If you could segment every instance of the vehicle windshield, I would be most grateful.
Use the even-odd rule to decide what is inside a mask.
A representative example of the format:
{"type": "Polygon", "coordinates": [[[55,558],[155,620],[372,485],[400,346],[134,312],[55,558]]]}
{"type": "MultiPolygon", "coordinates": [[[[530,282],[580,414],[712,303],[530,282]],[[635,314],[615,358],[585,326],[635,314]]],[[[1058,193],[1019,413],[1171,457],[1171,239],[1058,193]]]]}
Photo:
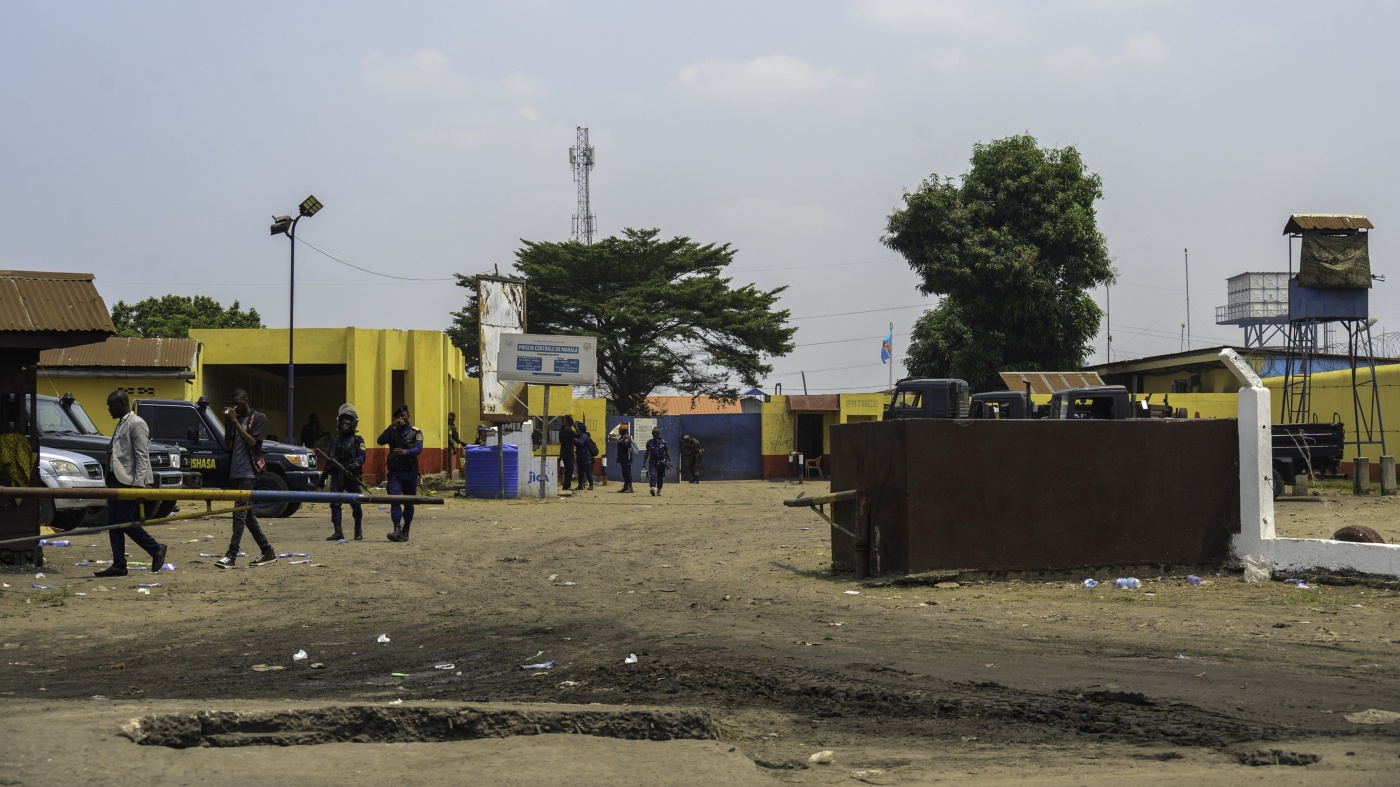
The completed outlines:
{"type": "Polygon", "coordinates": [[[75,422],[80,432],[84,434],[103,436],[103,433],[96,427],[91,419],[79,403],[73,401],[67,409],[72,418],[75,422]]]}
{"type": "Polygon", "coordinates": [[[41,399],[37,401],[37,421],[40,431],[45,434],[69,434],[78,435],[83,434],[67,413],[57,401],[41,399]]]}

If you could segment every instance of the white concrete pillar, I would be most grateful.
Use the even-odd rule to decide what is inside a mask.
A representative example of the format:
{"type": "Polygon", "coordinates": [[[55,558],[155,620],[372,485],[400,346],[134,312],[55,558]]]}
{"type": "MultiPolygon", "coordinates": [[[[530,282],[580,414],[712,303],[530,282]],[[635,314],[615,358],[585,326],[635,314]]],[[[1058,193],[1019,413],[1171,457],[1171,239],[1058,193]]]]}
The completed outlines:
{"type": "Polygon", "coordinates": [[[1397,494],[1395,467],[1395,458],[1392,456],[1381,456],[1380,460],[1381,476],[1380,480],[1381,484],[1381,496],[1393,496],[1397,494]]]}
{"type": "Polygon", "coordinates": [[[1275,538],[1272,468],[1271,394],[1267,388],[1240,388],[1238,410],[1241,532],[1236,551],[1237,555],[1260,553],[1264,540],[1275,538]]]}

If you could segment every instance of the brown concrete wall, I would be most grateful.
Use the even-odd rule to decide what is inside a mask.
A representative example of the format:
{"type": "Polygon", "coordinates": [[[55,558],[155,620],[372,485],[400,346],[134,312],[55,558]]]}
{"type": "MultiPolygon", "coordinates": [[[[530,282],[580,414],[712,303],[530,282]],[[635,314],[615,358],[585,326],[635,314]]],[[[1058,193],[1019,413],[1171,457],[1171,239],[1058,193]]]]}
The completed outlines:
{"type": "MultiPolygon", "coordinates": [[[[832,492],[865,486],[873,489],[873,573],[914,572],[941,569],[980,570],[1032,570],[1144,564],[1209,564],[1226,559],[1231,535],[1239,532],[1238,457],[1235,419],[1122,421],[979,421],[913,420],[839,425],[832,429],[833,464],[832,492]]],[[[833,529],[833,562],[851,566],[854,554],[849,539],[833,529]]],[[[854,504],[837,507],[842,522],[854,522],[854,504]]]]}

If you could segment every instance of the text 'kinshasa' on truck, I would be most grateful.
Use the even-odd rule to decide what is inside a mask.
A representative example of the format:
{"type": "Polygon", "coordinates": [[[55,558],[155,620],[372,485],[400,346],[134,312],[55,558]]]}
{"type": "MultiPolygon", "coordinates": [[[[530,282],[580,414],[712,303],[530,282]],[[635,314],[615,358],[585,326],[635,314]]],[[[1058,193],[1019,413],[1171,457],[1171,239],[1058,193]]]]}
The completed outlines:
{"type": "MultiPolygon", "coordinates": [[[[204,488],[220,489],[229,487],[230,455],[220,409],[210,407],[205,396],[196,401],[147,399],[137,402],[136,411],[149,425],[152,439],[176,445],[188,450],[191,469],[201,474],[204,488]]],[[[261,445],[261,455],[266,461],[266,469],[258,475],[254,488],[262,490],[307,491],[315,489],[319,476],[314,458],[306,448],[264,439],[261,445]]],[[[300,508],[300,502],[278,502],[259,506],[255,509],[260,517],[286,517],[300,508]]]]}

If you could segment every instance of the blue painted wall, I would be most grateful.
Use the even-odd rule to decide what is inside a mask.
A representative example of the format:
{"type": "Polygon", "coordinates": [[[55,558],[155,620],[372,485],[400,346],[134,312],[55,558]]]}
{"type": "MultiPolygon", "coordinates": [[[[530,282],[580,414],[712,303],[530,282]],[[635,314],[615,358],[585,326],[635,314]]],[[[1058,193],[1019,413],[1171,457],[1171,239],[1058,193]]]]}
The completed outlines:
{"type": "MultiPolygon", "coordinates": [[[[659,424],[663,438],[670,448],[676,466],[667,473],[666,483],[676,483],[682,459],[680,447],[683,434],[689,434],[700,440],[706,452],[701,464],[701,480],[755,480],[763,478],[762,465],[761,414],[718,414],[660,417],[659,424]]],[[[642,449],[651,434],[636,435],[639,456],[633,462],[634,485],[642,485],[642,449]]],[[[608,473],[609,482],[621,482],[621,476],[616,459],[616,444],[608,444],[608,473]]],[[[627,416],[609,416],[606,423],[608,433],[619,423],[626,423],[632,428],[633,417],[627,416]]]]}

